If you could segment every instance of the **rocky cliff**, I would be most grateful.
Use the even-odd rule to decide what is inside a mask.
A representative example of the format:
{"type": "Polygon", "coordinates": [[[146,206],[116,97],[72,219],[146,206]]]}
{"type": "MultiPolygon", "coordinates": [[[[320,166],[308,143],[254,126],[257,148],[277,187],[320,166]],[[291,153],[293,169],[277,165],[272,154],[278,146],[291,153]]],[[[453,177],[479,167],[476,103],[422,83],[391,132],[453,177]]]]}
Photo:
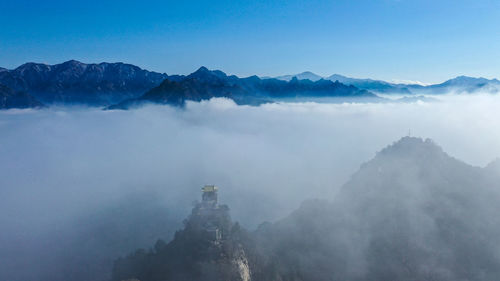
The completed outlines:
{"type": "Polygon", "coordinates": [[[239,224],[232,222],[229,213],[229,208],[225,205],[221,205],[205,200],[196,204],[191,214],[184,222],[185,227],[176,233],[174,238],[168,245],[160,239],[150,251],[138,250],[127,257],[117,260],[113,269],[112,280],[120,281],[134,278],[144,281],[176,280],[211,281],[215,280],[228,281],[250,281],[252,276],[251,267],[252,262],[248,257],[246,249],[250,240],[246,231],[240,228],[239,224]]]}

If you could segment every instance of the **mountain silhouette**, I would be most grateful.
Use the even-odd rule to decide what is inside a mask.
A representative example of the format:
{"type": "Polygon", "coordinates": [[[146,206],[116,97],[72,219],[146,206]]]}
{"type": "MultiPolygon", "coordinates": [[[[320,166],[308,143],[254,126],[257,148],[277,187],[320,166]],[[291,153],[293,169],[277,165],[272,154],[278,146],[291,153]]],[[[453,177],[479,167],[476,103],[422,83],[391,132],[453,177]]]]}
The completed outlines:
{"type": "Polygon", "coordinates": [[[284,99],[321,97],[340,98],[344,101],[358,99],[366,99],[372,101],[379,101],[383,100],[370,92],[340,83],[321,79],[315,82],[308,80],[300,80],[295,77],[288,81],[276,79],[262,79],[256,76],[241,78],[233,75],[229,76],[218,70],[209,70],[204,66],[186,77],[176,77],[175,80],[168,78],[162,82],[159,86],[152,89],[139,98],[131,99],[110,107],[110,109],[126,109],[130,107],[146,103],[168,104],[176,106],[183,106],[187,100],[196,101],[207,100],[211,98],[228,98],[233,100],[238,104],[257,105],[263,103],[277,101],[284,99]]]}
{"type": "Polygon", "coordinates": [[[168,75],[154,72],[150,72],[133,65],[121,63],[111,63],[85,64],[75,60],[71,60],[60,64],[51,65],[36,63],[26,63],[13,70],[6,70],[0,71],[0,83],[18,92],[26,92],[43,102],[47,104],[82,104],[95,106],[111,104],[130,98],[139,96],[148,90],[159,85],[168,75]]]}

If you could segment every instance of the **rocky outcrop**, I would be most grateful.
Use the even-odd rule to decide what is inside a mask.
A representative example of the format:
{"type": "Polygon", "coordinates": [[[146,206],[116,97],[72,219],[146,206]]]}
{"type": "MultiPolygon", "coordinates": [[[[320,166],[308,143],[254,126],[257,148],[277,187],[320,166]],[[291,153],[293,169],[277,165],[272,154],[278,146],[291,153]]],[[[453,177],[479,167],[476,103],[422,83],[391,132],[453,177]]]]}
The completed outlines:
{"type": "Polygon", "coordinates": [[[143,250],[139,250],[125,258],[121,258],[115,262],[112,280],[117,281],[136,278],[142,281],[178,280],[209,281],[217,280],[224,281],[250,281],[252,277],[251,262],[246,253],[245,249],[250,240],[246,231],[240,228],[239,224],[232,222],[229,213],[229,208],[225,205],[219,205],[216,198],[210,196],[204,196],[203,201],[195,205],[190,216],[184,222],[185,228],[177,232],[173,240],[167,244],[159,239],[154,248],[148,252],[143,250]]]}
{"type": "Polygon", "coordinates": [[[250,281],[251,279],[251,272],[249,264],[249,262],[243,249],[241,248],[236,254],[234,259],[232,260],[234,268],[238,270],[236,274],[237,280],[246,281],[250,281]]]}

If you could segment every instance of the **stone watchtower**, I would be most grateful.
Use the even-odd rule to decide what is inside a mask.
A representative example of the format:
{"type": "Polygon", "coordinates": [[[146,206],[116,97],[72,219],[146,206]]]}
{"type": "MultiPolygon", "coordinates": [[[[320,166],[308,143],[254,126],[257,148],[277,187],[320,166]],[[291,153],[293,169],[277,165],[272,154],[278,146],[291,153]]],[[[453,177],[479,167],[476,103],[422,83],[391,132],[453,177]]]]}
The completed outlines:
{"type": "Polygon", "coordinates": [[[218,208],[218,199],[217,195],[218,187],[214,185],[205,185],[202,189],[203,194],[202,195],[202,207],[210,209],[214,209],[218,208]]]}
{"type": "Polygon", "coordinates": [[[229,209],[227,205],[219,205],[218,200],[218,187],[214,185],[206,185],[201,189],[202,193],[202,201],[196,204],[188,221],[188,225],[205,233],[207,238],[217,244],[223,240],[229,235],[232,224],[229,213],[229,209]]]}

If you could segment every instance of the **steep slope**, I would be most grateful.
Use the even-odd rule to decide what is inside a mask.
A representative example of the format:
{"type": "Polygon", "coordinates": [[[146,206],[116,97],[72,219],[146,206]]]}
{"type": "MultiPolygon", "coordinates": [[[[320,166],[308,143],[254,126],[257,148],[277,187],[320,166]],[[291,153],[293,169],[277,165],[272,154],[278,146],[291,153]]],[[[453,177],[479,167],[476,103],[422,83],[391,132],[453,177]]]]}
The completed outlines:
{"type": "Polygon", "coordinates": [[[273,225],[262,227],[258,232],[260,247],[271,262],[267,266],[267,274],[289,280],[493,280],[500,274],[499,244],[500,221],[498,217],[500,197],[498,189],[499,174],[493,174],[488,170],[470,166],[450,157],[431,141],[407,137],[383,150],[372,160],[363,165],[360,169],[343,188],[333,202],[307,202],[289,217],[273,225]]]}
{"type": "Polygon", "coordinates": [[[86,64],[72,60],[61,64],[51,65],[32,63],[26,63],[13,70],[0,71],[0,82],[16,91],[28,92],[43,102],[48,103],[99,105],[112,104],[128,98],[133,98],[158,85],[165,79],[167,75],[144,70],[134,65],[119,63],[86,64]]]}
{"type": "Polygon", "coordinates": [[[23,108],[30,108],[41,107],[44,105],[35,98],[27,93],[23,92],[16,92],[4,85],[0,84],[0,109],[23,108]]]}

